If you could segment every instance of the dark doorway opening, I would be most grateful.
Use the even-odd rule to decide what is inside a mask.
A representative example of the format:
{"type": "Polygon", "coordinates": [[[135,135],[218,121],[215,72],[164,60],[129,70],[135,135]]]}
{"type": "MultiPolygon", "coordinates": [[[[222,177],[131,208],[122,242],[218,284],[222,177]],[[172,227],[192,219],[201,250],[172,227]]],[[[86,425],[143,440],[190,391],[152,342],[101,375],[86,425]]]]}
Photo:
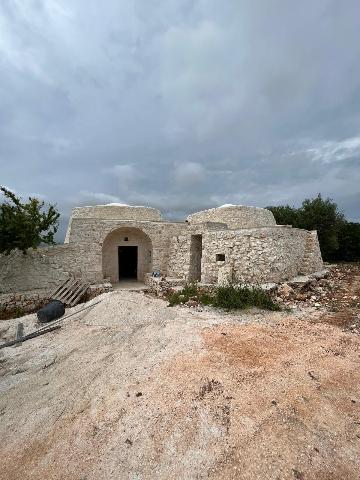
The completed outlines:
{"type": "Polygon", "coordinates": [[[191,235],[190,252],[190,260],[189,281],[201,281],[201,272],[202,250],[202,235],[191,235]]]}
{"type": "Polygon", "coordinates": [[[118,246],[118,262],[119,280],[126,278],[138,279],[137,278],[138,251],[138,246],[118,246]]]}

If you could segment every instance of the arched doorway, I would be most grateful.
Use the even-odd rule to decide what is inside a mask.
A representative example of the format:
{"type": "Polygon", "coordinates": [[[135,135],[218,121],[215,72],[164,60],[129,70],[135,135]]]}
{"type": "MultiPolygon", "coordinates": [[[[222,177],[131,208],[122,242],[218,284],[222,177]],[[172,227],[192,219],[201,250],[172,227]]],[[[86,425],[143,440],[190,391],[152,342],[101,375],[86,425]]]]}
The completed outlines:
{"type": "Polygon", "coordinates": [[[151,272],[152,266],[152,245],[149,236],[139,229],[130,227],[121,227],[109,233],[105,239],[102,248],[102,261],[104,278],[109,278],[113,284],[125,279],[130,279],[143,281],[145,273],[151,272]]]}

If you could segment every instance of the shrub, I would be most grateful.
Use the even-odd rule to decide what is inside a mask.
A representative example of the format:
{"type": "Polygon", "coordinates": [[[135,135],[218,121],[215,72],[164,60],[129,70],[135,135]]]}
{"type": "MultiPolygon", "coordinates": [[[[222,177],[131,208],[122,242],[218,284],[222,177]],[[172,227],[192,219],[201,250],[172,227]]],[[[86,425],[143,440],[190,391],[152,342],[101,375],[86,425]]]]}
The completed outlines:
{"type": "Polygon", "coordinates": [[[281,309],[272,299],[270,295],[259,287],[245,286],[238,286],[234,285],[214,287],[211,291],[207,291],[196,284],[189,284],[179,291],[170,293],[167,297],[170,306],[187,303],[190,300],[194,300],[203,305],[211,305],[228,310],[237,309],[245,309],[253,306],[274,311],[281,309]]]}
{"type": "Polygon", "coordinates": [[[268,293],[258,287],[240,286],[228,285],[230,286],[221,286],[216,288],[213,304],[215,306],[229,310],[234,309],[243,309],[251,307],[257,307],[270,310],[280,310],[279,306],[275,304],[268,293]]]}

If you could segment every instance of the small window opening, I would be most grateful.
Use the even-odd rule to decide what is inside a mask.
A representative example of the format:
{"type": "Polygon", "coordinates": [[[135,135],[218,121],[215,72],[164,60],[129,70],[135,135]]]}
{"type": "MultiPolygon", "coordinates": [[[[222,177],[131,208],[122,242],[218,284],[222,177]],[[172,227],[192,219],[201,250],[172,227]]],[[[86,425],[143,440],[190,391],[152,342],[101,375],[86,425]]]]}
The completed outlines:
{"type": "Polygon", "coordinates": [[[216,254],[216,261],[225,261],[225,254],[216,254]]]}
{"type": "Polygon", "coordinates": [[[124,241],[128,241],[128,237],[124,237],[124,241]]]}

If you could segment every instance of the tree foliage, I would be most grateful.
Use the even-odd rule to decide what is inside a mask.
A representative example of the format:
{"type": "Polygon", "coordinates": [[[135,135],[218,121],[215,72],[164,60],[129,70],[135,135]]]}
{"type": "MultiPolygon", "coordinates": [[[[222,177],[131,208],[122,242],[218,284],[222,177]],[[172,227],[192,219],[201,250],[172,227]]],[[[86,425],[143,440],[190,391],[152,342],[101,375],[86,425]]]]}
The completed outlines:
{"type": "Polygon", "coordinates": [[[35,198],[29,197],[28,202],[24,203],[15,194],[4,187],[0,187],[5,199],[0,205],[0,253],[8,254],[12,250],[17,248],[25,253],[28,248],[37,248],[41,243],[50,244],[54,244],[54,236],[58,227],[58,219],[60,215],[54,205],[49,205],[48,210],[44,209],[44,202],[35,198]]]}
{"type": "Polygon", "coordinates": [[[335,260],[352,261],[360,261],[360,223],[349,222],[345,222],[342,226],[339,232],[338,239],[339,244],[339,248],[337,252],[335,252],[335,260]]]}
{"type": "Polygon", "coordinates": [[[278,225],[291,225],[294,227],[299,227],[298,214],[298,209],[295,208],[288,205],[283,206],[270,206],[265,208],[270,209],[273,214],[278,225]]]}
{"type": "Polygon", "coordinates": [[[304,200],[299,211],[298,223],[300,227],[309,230],[317,230],[320,246],[324,259],[331,259],[339,248],[338,235],[342,225],[345,221],[344,215],[338,211],[337,204],[328,198],[324,200],[320,194],[316,198],[304,200]]]}
{"type": "Polygon", "coordinates": [[[359,234],[360,224],[347,222],[343,214],[339,211],[336,203],[328,198],[324,200],[320,194],[312,199],[305,199],[299,209],[288,205],[283,206],[267,207],[274,215],[275,219],[278,224],[289,224],[295,227],[310,230],[317,230],[321,252],[324,260],[343,260],[352,261],[359,260],[360,256],[360,249],[359,234]]]}

